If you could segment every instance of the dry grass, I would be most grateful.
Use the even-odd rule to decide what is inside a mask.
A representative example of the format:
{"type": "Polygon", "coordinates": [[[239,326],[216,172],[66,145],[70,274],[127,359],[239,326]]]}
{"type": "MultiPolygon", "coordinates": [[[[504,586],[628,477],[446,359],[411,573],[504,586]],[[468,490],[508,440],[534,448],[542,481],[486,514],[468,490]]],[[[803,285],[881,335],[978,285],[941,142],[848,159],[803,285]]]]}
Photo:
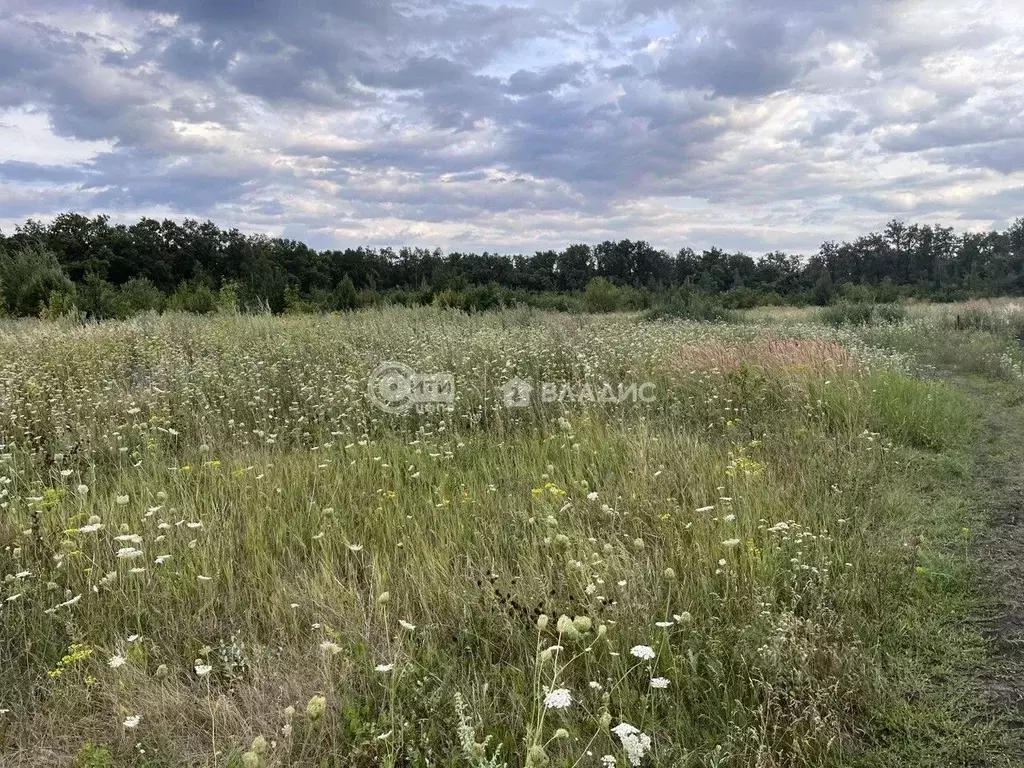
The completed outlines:
{"type": "Polygon", "coordinates": [[[807,339],[767,337],[751,341],[731,344],[718,340],[686,345],[681,348],[672,362],[680,372],[711,371],[729,372],[745,366],[756,367],[789,374],[809,374],[815,376],[828,376],[838,372],[856,376],[863,372],[863,365],[848,349],[832,341],[821,339],[807,339]]]}

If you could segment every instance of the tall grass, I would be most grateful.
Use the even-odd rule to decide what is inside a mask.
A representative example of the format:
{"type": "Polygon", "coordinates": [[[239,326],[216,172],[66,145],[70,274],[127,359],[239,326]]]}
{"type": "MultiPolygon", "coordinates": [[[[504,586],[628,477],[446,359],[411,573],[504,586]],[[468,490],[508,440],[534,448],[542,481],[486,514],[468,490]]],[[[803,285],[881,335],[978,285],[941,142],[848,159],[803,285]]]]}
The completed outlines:
{"type": "Polygon", "coordinates": [[[842,766],[867,748],[874,720],[892,701],[880,648],[892,613],[922,597],[903,543],[879,532],[899,529],[901,510],[889,500],[910,481],[900,457],[953,444],[964,427],[964,403],[944,387],[905,376],[898,357],[830,331],[805,329],[797,340],[766,336],[763,329],[525,313],[474,317],[429,309],[387,309],[333,317],[156,317],[69,329],[34,322],[8,326],[0,341],[1,512],[0,517],[0,744],[9,764],[266,765],[627,765],[842,766]],[[455,375],[458,396],[451,411],[387,415],[368,400],[366,375],[388,359],[455,375]],[[572,385],[653,382],[654,403],[534,403],[528,408],[503,407],[497,385],[514,376],[572,385]]]}

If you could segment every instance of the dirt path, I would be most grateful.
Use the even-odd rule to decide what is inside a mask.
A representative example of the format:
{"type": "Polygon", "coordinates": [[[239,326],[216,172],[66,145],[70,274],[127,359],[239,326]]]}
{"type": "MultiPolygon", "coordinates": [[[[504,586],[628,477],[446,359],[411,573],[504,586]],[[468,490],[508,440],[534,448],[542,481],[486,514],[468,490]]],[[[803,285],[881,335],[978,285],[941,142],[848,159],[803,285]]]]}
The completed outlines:
{"type": "Polygon", "coordinates": [[[1007,765],[1024,766],[1024,410],[1018,405],[1007,404],[1005,395],[990,385],[963,382],[964,387],[986,405],[975,475],[987,503],[990,529],[976,541],[986,571],[987,591],[993,598],[989,615],[979,620],[982,632],[991,645],[994,663],[983,671],[978,682],[996,727],[1007,734],[1007,765]]]}

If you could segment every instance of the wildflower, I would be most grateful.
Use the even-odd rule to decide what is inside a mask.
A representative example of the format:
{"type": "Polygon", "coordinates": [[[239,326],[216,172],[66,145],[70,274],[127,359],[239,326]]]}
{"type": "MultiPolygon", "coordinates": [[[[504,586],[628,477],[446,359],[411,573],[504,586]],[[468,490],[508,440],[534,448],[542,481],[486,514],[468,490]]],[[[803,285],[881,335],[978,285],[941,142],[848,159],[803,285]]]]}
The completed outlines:
{"type": "Polygon", "coordinates": [[[599,494],[597,492],[593,491],[587,494],[587,499],[591,501],[595,501],[599,498],[599,494]]]}
{"type": "Polygon", "coordinates": [[[715,505],[707,505],[709,506],[704,506],[696,509],[695,512],[698,513],[705,513],[713,511],[715,509],[715,505]]]}
{"type": "Polygon", "coordinates": [[[664,571],[664,577],[666,580],[673,581],[676,579],[676,574],[673,568],[667,567],[664,571]]]}
{"type": "Polygon", "coordinates": [[[117,506],[124,506],[128,504],[130,499],[128,495],[119,495],[115,498],[117,506]]]}
{"type": "Polygon", "coordinates": [[[68,600],[57,605],[56,607],[59,608],[69,607],[74,605],[81,600],[82,595],[80,594],[73,597],[68,600]]]}
{"type": "Polygon", "coordinates": [[[198,581],[203,582],[207,582],[212,581],[212,577],[211,577],[204,575],[197,575],[197,577],[198,581]]]}
{"type": "Polygon", "coordinates": [[[119,655],[112,655],[108,661],[108,666],[115,669],[119,668],[125,664],[126,660],[123,656],[119,655]]]}
{"type": "Polygon", "coordinates": [[[212,670],[212,665],[204,664],[201,659],[196,659],[194,663],[194,669],[196,674],[200,677],[206,677],[212,670]]]}
{"type": "Polygon", "coordinates": [[[375,666],[375,671],[382,673],[386,673],[391,671],[394,667],[394,663],[387,663],[385,664],[379,664],[375,666]]]}
{"type": "Polygon", "coordinates": [[[722,544],[727,548],[733,548],[737,546],[741,543],[741,539],[734,538],[728,539],[723,541],[722,544]]]}
{"type": "Polygon", "coordinates": [[[118,550],[116,557],[120,559],[134,559],[143,555],[142,551],[134,547],[123,547],[118,550]]]}
{"type": "Polygon", "coordinates": [[[386,591],[378,595],[376,602],[380,605],[384,605],[388,603],[390,599],[390,593],[386,591]]]}
{"type": "Polygon", "coordinates": [[[364,545],[360,544],[347,544],[348,549],[353,552],[358,552],[363,550],[364,545]]]}
{"type": "Polygon", "coordinates": [[[643,759],[651,747],[651,739],[634,726],[626,722],[622,722],[611,730],[621,741],[630,765],[635,766],[641,765],[643,759]]]}
{"type": "Polygon", "coordinates": [[[675,622],[669,621],[658,621],[660,622],[655,622],[655,626],[661,628],[667,628],[673,626],[675,622]]]}
{"type": "Polygon", "coordinates": [[[125,718],[123,722],[124,729],[131,729],[136,727],[139,723],[141,718],[137,715],[133,715],[125,718]]]}
{"type": "Polygon", "coordinates": [[[564,709],[570,707],[573,702],[570,689],[560,688],[551,691],[545,696],[543,704],[546,709],[564,709]]]}
{"type": "Polygon", "coordinates": [[[634,657],[645,660],[651,660],[656,658],[656,652],[650,646],[642,645],[637,645],[631,648],[630,653],[634,657]]]}
{"type": "Polygon", "coordinates": [[[403,620],[399,620],[399,625],[404,629],[408,631],[415,631],[416,626],[408,622],[403,620]]]}
{"type": "Polygon", "coordinates": [[[690,623],[693,619],[689,611],[684,611],[680,614],[674,614],[673,617],[677,623],[682,624],[690,623]]]}
{"type": "Polygon", "coordinates": [[[321,695],[315,695],[309,699],[306,709],[306,715],[312,720],[318,720],[324,713],[326,706],[326,698],[321,695]]]}
{"type": "Polygon", "coordinates": [[[84,484],[79,484],[76,489],[79,494],[84,496],[89,493],[89,489],[88,485],[84,484]]]}
{"type": "Polygon", "coordinates": [[[667,688],[670,682],[667,678],[661,677],[656,677],[651,679],[650,684],[651,688],[658,689],[663,689],[667,688]]]}
{"type": "Polygon", "coordinates": [[[549,758],[542,745],[535,745],[528,750],[526,768],[539,768],[545,766],[549,763],[549,758]]]}
{"type": "Polygon", "coordinates": [[[541,614],[536,620],[537,628],[542,631],[546,628],[549,621],[549,617],[545,614],[541,614]]]}
{"type": "Polygon", "coordinates": [[[554,740],[567,739],[571,736],[565,728],[560,728],[555,731],[553,738],[554,740]]]}
{"type": "Polygon", "coordinates": [[[142,537],[137,534],[126,534],[122,535],[116,536],[114,540],[120,542],[128,542],[134,544],[140,544],[142,541],[142,537]]]}
{"type": "Polygon", "coordinates": [[[551,660],[554,653],[562,650],[562,646],[558,645],[554,645],[543,650],[540,655],[540,660],[545,663],[551,660]]]}
{"type": "Polygon", "coordinates": [[[155,671],[154,676],[158,679],[162,679],[168,676],[169,672],[168,668],[166,664],[160,664],[155,671]]]}
{"type": "Polygon", "coordinates": [[[172,556],[169,554],[164,554],[156,557],[154,562],[158,565],[161,565],[172,556]]]}
{"type": "Polygon", "coordinates": [[[329,641],[325,641],[320,643],[320,648],[325,651],[333,655],[338,653],[342,650],[340,646],[333,642],[329,641]]]}
{"type": "Polygon", "coordinates": [[[592,620],[587,616],[577,616],[573,618],[572,622],[576,630],[581,633],[589,632],[592,627],[592,620]]]}
{"type": "Polygon", "coordinates": [[[601,757],[600,760],[603,768],[615,768],[616,762],[616,758],[612,755],[608,754],[601,757]]]}
{"type": "Polygon", "coordinates": [[[98,531],[104,527],[102,523],[97,522],[95,523],[90,523],[78,529],[80,533],[92,533],[98,531]]]}

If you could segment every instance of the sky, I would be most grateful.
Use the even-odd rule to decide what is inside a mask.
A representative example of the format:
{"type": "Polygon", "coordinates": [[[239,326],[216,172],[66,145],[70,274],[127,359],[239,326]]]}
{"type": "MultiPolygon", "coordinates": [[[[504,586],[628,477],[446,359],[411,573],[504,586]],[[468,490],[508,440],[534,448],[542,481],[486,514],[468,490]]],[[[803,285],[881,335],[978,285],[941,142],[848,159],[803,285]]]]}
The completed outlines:
{"type": "Polygon", "coordinates": [[[440,0],[0,0],[0,230],[10,233],[18,223],[72,210],[131,223],[141,217],[211,219],[223,227],[300,239],[317,248],[413,245],[468,251],[526,252],[629,237],[666,249],[720,247],[757,254],[776,249],[813,254],[822,242],[879,231],[891,218],[971,229],[1003,229],[1024,213],[1024,19],[1018,0],[902,2],[847,0],[521,0],[517,2],[440,0]]]}

